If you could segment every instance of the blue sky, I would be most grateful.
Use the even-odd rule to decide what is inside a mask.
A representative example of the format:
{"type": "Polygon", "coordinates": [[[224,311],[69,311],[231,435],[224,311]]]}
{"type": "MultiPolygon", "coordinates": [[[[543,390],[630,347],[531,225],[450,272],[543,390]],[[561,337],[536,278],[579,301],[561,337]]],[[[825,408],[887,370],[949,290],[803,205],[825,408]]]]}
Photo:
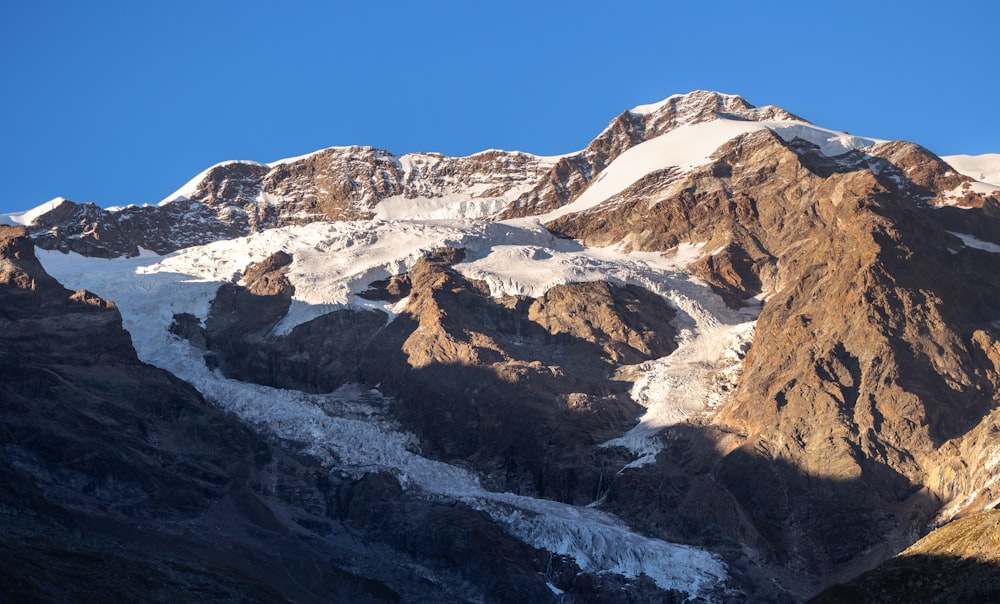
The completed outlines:
{"type": "Polygon", "coordinates": [[[820,125],[880,138],[913,140],[940,154],[1000,152],[1000,8],[991,0],[946,2],[680,2],[639,0],[614,6],[609,2],[574,1],[276,2],[138,2],[6,0],[0,4],[0,213],[28,209],[56,196],[108,206],[159,201],[209,165],[228,159],[270,161],[336,145],[374,145],[399,153],[428,150],[461,156],[487,148],[517,149],[540,154],[566,153],[582,148],[621,110],[699,88],[740,94],[756,105],[775,104],[820,125]]]}

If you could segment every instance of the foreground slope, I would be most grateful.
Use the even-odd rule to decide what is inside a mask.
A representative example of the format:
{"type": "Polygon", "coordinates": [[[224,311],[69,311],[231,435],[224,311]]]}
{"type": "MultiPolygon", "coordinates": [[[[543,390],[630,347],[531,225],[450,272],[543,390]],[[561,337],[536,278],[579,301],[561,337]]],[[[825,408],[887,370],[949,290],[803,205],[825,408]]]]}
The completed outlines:
{"type": "Polygon", "coordinates": [[[938,603],[949,602],[994,602],[1000,599],[1000,510],[990,510],[958,519],[935,530],[904,551],[873,570],[865,573],[845,585],[834,586],[809,601],[815,604],[879,602],[888,604],[916,602],[938,603]]]}

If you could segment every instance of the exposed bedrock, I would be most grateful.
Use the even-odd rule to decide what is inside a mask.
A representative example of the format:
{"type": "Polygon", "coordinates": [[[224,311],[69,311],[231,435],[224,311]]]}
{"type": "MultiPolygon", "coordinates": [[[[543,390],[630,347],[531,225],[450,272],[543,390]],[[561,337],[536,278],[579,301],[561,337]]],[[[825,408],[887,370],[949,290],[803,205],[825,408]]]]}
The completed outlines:
{"type": "Polygon", "coordinates": [[[419,261],[409,273],[375,285],[365,296],[386,299],[409,298],[399,315],[391,320],[379,311],[339,310],[298,326],[285,336],[273,333],[289,306],[294,289],[283,275],[291,259],[276,255],[246,271],[245,285],[221,286],[203,330],[192,317],[178,316],[173,331],[205,345],[207,359],[231,377],[278,387],[325,393],[347,382],[362,381],[395,397],[394,415],[419,436],[426,454],[477,468],[495,487],[579,503],[593,502],[622,463],[619,452],[593,447],[631,427],[642,409],[628,397],[628,383],[612,380],[616,366],[664,356],[676,348],[671,320],[676,313],[662,298],[639,287],[598,282],[557,286],[540,298],[512,297],[493,299],[483,284],[467,280],[449,266],[461,259],[461,250],[443,249],[419,261]]]}

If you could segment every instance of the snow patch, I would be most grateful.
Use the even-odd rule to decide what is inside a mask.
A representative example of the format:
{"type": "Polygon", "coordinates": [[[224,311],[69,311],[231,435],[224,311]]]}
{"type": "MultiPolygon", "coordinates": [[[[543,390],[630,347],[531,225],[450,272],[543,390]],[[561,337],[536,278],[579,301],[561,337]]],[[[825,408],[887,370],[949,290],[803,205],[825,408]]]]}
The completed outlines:
{"type": "Polygon", "coordinates": [[[37,218],[49,212],[68,200],[62,197],[57,197],[30,210],[18,213],[0,214],[0,224],[31,226],[37,218]]]}
{"type": "Polygon", "coordinates": [[[654,171],[674,168],[681,174],[711,163],[713,154],[725,143],[743,134],[769,129],[787,142],[799,138],[817,145],[822,153],[831,157],[870,146],[882,141],[878,139],[854,136],[846,133],[814,126],[805,122],[790,120],[745,121],[721,118],[696,124],[683,124],[659,136],[630,148],[618,157],[571,203],[538,217],[541,222],[549,222],[572,213],[586,211],[599,205],[654,171]]]}
{"type": "Polygon", "coordinates": [[[681,125],[660,136],[631,147],[615,159],[606,169],[601,172],[585,191],[570,204],[538,217],[541,222],[548,222],[569,214],[590,209],[624,190],[651,172],[674,167],[684,172],[709,163],[711,154],[728,141],[742,134],[764,128],[762,123],[723,119],[700,123],[681,125]]]}
{"type": "Polygon", "coordinates": [[[446,194],[435,197],[421,197],[409,198],[403,195],[392,196],[382,200],[375,208],[375,218],[382,220],[403,220],[482,219],[497,215],[524,191],[528,189],[530,185],[510,191],[503,197],[476,197],[473,193],[467,192],[446,194]]]}
{"type": "Polygon", "coordinates": [[[961,239],[965,246],[993,253],[1000,253],[1000,245],[993,243],[984,241],[977,238],[972,235],[953,231],[948,231],[948,233],[961,239]]]}
{"type": "Polygon", "coordinates": [[[1000,154],[968,155],[960,155],[942,156],[941,158],[958,172],[975,180],[996,187],[1000,187],[1000,154]]]}
{"type": "Polygon", "coordinates": [[[780,122],[771,121],[765,122],[770,129],[788,143],[797,138],[817,145],[821,153],[831,158],[851,151],[869,147],[878,143],[885,142],[884,140],[851,135],[847,133],[823,128],[802,122],[780,122]]]}

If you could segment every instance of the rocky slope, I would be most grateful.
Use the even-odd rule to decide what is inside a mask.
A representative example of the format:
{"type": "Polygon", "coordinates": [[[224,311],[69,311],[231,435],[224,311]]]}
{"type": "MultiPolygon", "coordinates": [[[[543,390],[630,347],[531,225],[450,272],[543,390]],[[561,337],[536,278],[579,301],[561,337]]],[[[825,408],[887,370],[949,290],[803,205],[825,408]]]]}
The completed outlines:
{"type": "Polygon", "coordinates": [[[347,384],[362,381],[396,397],[395,415],[423,441],[424,451],[451,462],[470,465],[499,490],[525,493],[584,505],[598,498],[601,485],[624,463],[609,451],[594,446],[620,434],[634,423],[642,409],[629,398],[624,382],[611,382],[617,364],[633,364],[667,355],[675,348],[670,320],[676,313],[663,299],[639,287],[601,282],[556,286],[536,300],[523,295],[492,299],[485,285],[468,280],[450,267],[463,257],[455,248],[440,248],[389,282],[377,283],[363,296],[394,301],[407,298],[398,315],[388,326],[385,313],[375,310],[340,309],[297,326],[286,336],[271,335],[287,311],[295,288],[284,275],[292,257],[281,251],[248,268],[244,277],[245,286],[225,284],[217,292],[203,329],[193,316],[177,316],[173,330],[203,348],[208,359],[228,376],[262,385],[325,393],[347,384]]]}
{"type": "Polygon", "coordinates": [[[904,551],[873,570],[865,573],[848,583],[833,586],[809,601],[815,604],[878,602],[889,604],[915,602],[995,602],[1000,596],[1000,511],[991,510],[956,520],[935,530],[904,551]]]}
{"type": "MultiPolygon", "coordinates": [[[[704,241],[717,252],[704,258],[694,269],[734,306],[755,294],[767,296],[737,390],[712,425],[734,436],[708,436],[709,441],[728,443],[721,458],[700,469],[703,478],[728,490],[721,514],[730,519],[716,524],[756,543],[776,559],[824,576],[887,543],[903,543],[932,519],[940,502],[950,500],[978,478],[976,469],[966,467],[941,480],[941,469],[962,462],[956,447],[979,440],[976,424],[992,425],[998,381],[994,350],[999,256],[967,245],[950,232],[958,213],[984,237],[996,240],[1000,231],[991,229],[997,198],[967,194],[965,210],[937,210],[947,192],[960,187],[964,179],[924,149],[905,143],[885,143],[830,159],[803,141],[786,141],[766,130],[739,137],[717,151],[712,164],[680,178],[653,173],[601,207],[557,219],[549,227],[593,245],[622,243],[635,249],[664,251],[684,241],[704,241]]],[[[639,522],[690,523],[684,497],[677,520],[624,509],[639,522]]],[[[675,475],[674,460],[663,460],[664,472],[675,475]]],[[[652,483],[650,497],[660,497],[661,486],[652,483]]],[[[679,435],[695,444],[706,436],[679,435]]]]}
{"type": "MultiPolygon", "coordinates": [[[[320,394],[357,382],[391,397],[389,414],[417,438],[420,453],[474,471],[488,488],[610,510],[648,537],[702,546],[722,555],[729,566],[728,597],[794,602],[874,566],[914,542],[931,524],[992,506],[998,496],[1000,348],[996,311],[1000,294],[1000,192],[970,179],[918,144],[867,139],[818,128],[775,107],[755,108],[739,97],[700,92],[623,112],[584,150],[555,159],[493,151],[464,158],[392,154],[368,148],[337,148],[270,165],[234,162],[212,167],[163,205],[110,211],[65,202],[38,216],[29,228],[38,246],[106,257],[169,251],[284,226],[331,220],[371,221],[321,242],[299,243],[290,229],[279,248],[219,278],[206,311],[174,312],[170,332],[196,346],[206,365],[243,382],[320,394]],[[368,262],[387,220],[439,218],[511,219],[488,233],[433,235],[434,243],[403,250],[380,265],[368,262]],[[660,370],[665,388],[653,403],[664,406],[705,389],[697,410],[654,425],[639,448],[622,439],[644,413],[638,388],[660,370]],[[731,310],[707,313],[673,291],[684,271],[706,282],[731,310]],[[714,330],[758,312],[752,345],[728,350],[714,330]],[[319,263],[348,262],[367,267],[323,299],[319,263]],[[534,218],[573,244],[542,243],[517,230],[534,218]],[[522,263],[504,268],[486,262],[485,278],[476,278],[490,245],[522,263]],[[574,262],[573,279],[533,282],[537,272],[574,262]],[[673,263],[651,280],[634,258],[673,263]],[[614,254],[631,258],[612,279],[600,263],[614,254]],[[305,304],[312,318],[285,328],[305,304]]],[[[383,513],[347,512],[353,530],[373,531],[394,552],[413,557],[428,553],[402,535],[418,528],[396,507],[383,513]]],[[[413,496],[387,476],[370,476],[358,489],[413,506],[413,496]]],[[[506,543],[497,545],[526,573],[539,553],[506,543]]],[[[456,543],[436,552],[464,573],[465,544],[456,543]]],[[[494,529],[485,517],[476,538],[494,529]]],[[[415,226],[405,237],[431,237],[415,226]]]]}
{"type": "Polygon", "coordinates": [[[86,255],[108,257],[138,255],[140,247],[162,254],[182,248],[235,237],[270,228],[328,220],[351,220],[395,217],[398,212],[429,218],[444,218],[456,213],[473,218],[490,216],[545,178],[554,160],[514,152],[490,151],[456,159],[435,154],[413,154],[398,156],[370,147],[343,147],[323,150],[300,158],[267,165],[250,162],[225,162],[207,170],[159,205],[130,206],[112,210],[66,201],[38,217],[29,226],[38,245],[47,249],[69,250],[86,255]]]}

